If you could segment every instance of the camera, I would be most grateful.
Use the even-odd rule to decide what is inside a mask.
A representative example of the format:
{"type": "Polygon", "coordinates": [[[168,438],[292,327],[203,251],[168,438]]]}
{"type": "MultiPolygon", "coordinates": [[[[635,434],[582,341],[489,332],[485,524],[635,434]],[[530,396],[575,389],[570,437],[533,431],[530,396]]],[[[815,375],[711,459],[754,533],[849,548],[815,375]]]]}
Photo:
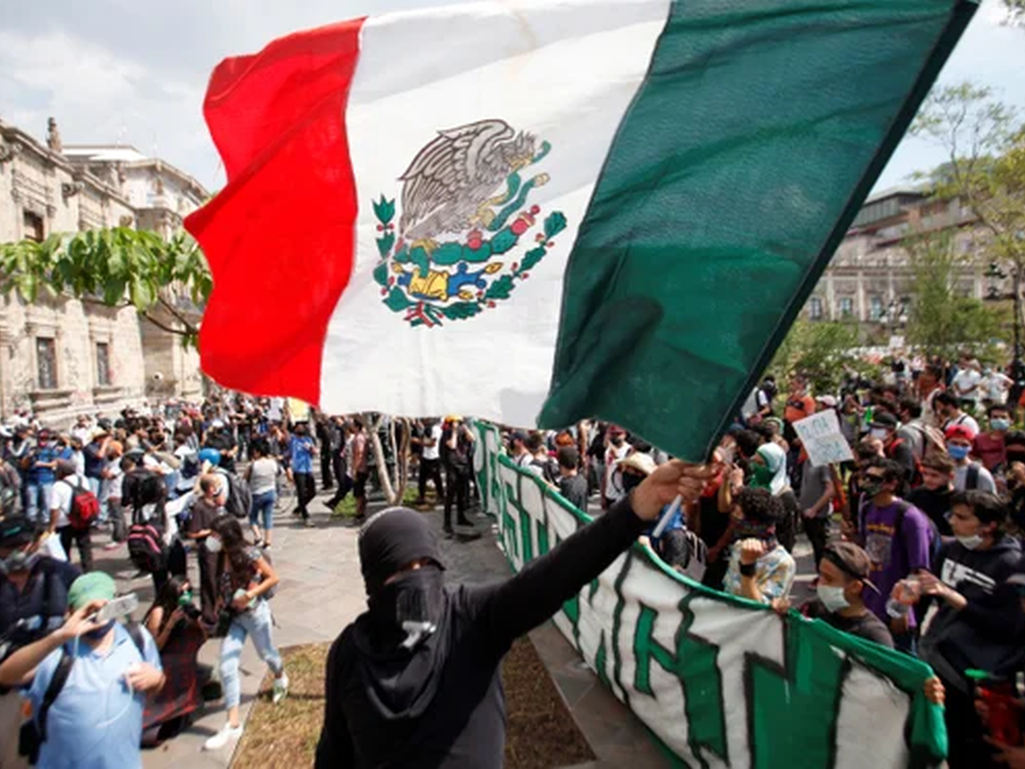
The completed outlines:
{"type": "Polygon", "coordinates": [[[201,614],[201,610],[191,603],[182,605],[180,607],[185,615],[192,620],[198,620],[201,614]]]}

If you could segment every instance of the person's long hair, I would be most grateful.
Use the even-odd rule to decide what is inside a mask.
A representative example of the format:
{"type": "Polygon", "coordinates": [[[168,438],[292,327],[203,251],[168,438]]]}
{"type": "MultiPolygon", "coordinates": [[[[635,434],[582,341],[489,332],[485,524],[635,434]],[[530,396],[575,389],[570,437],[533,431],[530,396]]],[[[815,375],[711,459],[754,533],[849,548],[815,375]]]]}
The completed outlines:
{"type": "Polygon", "coordinates": [[[226,568],[230,570],[233,584],[246,583],[251,575],[252,563],[248,553],[249,543],[246,539],[240,523],[233,515],[223,514],[213,520],[210,529],[219,536],[223,548],[219,555],[218,572],[222,572],[226,568]]]}
{"type": "Polygon", "coordinates": [[[162,616],[157,633],[162,632],[169,620],[171,615],[178,605],[178,601],[184,587],[188,582],[187,578],[170,577],[163,586],[145,615],[143,622],[144,625],[152,613],[158,608],[162,609],[162,616]]]}

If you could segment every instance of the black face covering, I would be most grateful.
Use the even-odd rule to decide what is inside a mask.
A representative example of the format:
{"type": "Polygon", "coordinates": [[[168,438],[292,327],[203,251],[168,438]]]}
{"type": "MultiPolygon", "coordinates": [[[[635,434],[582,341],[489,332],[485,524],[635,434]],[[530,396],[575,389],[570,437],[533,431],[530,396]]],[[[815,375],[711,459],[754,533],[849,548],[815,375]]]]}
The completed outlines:
{"type": "Polygon", "coordinates": [[[353,629],[353,640],[358,651],[357,668],[368,697],[381,717],[386,719],[415,718],[422,714],[434,699],[448,656],[449,638],[449,598],[444,588],[443,569],[434,537],[422,515],[406,508],[389,508],[368,520],[360,536],[359,547],[362,570],[367,589],[369,610],[358,618],[353,629]],[[413,570],[408,566],[425,559],[430,561],[413,570]]]}

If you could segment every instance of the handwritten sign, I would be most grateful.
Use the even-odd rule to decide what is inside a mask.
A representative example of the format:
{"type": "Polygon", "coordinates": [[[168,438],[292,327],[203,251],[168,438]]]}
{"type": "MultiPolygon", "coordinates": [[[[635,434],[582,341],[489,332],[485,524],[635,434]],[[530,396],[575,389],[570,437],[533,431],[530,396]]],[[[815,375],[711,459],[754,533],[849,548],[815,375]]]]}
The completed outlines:
{"type": "Polygon", "coordinates": [[[853,454],[847,441],[841,432],[836,412],[829,408],[792,424],[807,453],[812,466],[816,466],[853,460],[853,454]]]}

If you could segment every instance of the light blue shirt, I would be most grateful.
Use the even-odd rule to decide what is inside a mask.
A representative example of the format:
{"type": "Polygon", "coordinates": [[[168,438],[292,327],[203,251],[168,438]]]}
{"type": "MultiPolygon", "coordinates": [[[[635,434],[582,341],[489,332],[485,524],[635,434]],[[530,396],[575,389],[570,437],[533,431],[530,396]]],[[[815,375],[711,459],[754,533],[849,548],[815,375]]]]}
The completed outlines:
{"type": "MultiPolygon", "coordinates": [[[[140,743],[146,693],[130,692],[124,675],[131,664],[144,661],[161,670],[159,652],[153,639],[144,628],[139,628],[144,643],[142,656],[127,629],[119,623],[115,627],[115,642],[105,653],[98,653],[81,639],[66,683],[49,710],[47,721],[47,739],[41,746],[37,769],[141,769],[140,743]]],[[[38,713],[43,697],[60,660],[62,649],[57,649],[42,661],[27,692],[34,713],[38,713]]],[[[70,654],[74,645],[70,642],[66,646],[70,654]]]]}

